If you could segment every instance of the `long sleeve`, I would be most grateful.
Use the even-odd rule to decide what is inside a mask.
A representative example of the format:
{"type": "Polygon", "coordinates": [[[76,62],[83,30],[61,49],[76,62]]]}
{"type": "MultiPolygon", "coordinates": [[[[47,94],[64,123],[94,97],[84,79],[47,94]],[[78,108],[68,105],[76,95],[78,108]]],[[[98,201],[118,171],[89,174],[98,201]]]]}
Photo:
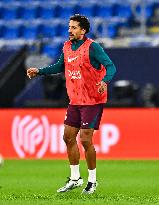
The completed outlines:
{"type": "Polygon", "coordinates": [[[94,42],[91,45],[90,52],[90,56],[91,64],[97,68],[98,66],[99,68],[99,64],[101,64],[105,67],[106,71],[106,75],[104,76],[103,81],[106,82],[106,83],[111,81],[116,71],[116,67],[115,66],[108,56],[105,52],[104,50],[98,43],[94,42]]]}
{"type": "Polygon", "coordinates": [[[48,67],[39,68],[39,75],[55,74],[59,73],[64,72],[64,55],[63,52],[60,56],[59,61],[58,59],[57,63],[47,66],[48,67]]]}

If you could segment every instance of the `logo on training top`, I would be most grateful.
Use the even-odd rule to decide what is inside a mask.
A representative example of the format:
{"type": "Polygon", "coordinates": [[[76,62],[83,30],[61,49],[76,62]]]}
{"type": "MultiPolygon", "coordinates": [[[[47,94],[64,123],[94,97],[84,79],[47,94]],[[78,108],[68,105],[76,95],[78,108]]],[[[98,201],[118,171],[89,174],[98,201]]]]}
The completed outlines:
{"type": "Polygon", "coordinates": [[[77,56],[73,58],[68,57],[68,61],[69,63],[77,59],[79,57],[77,56]]]}
{"type": "Polygon", "coordinates": [[[49,134],[50,128],[48,120],[46,116],[42,116],[39,118],[32,117],[31,115],[26,115],[25,117],[21,118],[20,116],[16,116],[13,121],[12,132],[12,137],[13,145],[17,153],[20,158],[25,158],[26,153],[27,154],[31,156],[32,155],[36,155],[37,158],[41,158],[45,153],[48,147],[50,140],[49,134]]]}
{"type": "Polygon", "coordinates": [[[81,75],[80,71],[72,71],[68,70],[68,76],[72,77],[70,78],[73,79],[81,79],[81,75]]]}

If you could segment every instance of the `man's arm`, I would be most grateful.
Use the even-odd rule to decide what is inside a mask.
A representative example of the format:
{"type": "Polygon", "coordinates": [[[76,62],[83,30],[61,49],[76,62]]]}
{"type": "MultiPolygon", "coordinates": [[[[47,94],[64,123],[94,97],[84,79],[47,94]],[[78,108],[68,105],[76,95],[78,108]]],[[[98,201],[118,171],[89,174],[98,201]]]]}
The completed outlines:
{"type": "Polygon", "coordinates": [[[37,69],[39,68],[29,68],[27,71],[27,76],[31,79],[33,77],[38,76],[36,75],[41,75],[54,74],[59,73],[64,71],[64,54],[62,53],[58,61],[57,62],[57,63],[51,65],[46,67],[41,68],[37,69]]]}
{"type": "Polygon", "coordinates": [[[108,56],[105,52],[104,50],[98,43],[94,42],[91,45],[91,51],[90,49],[91,53],[90,54],[92,57],[93,58],[105,67],[106,71],[106,75],[104,77],[102,81],[104,81],[106,83],[110,82],[112,79],[116,71],[116,67],[115,66],[108,56]]]}

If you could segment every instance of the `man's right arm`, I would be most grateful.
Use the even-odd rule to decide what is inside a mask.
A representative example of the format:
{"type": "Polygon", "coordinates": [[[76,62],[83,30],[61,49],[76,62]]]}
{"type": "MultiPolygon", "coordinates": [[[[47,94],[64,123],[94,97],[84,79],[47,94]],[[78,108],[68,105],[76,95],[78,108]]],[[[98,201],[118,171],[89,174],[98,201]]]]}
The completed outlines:
{"type": "Polygon", "coordinates": [[[58,61],[56,61],[58,62],[47,67],[39,68],[40,69],[36,68],[31,68],[27,69],[27,75],[30,79],[37,76],[37,75],[41,75],[54,74],[60,73],[64,71],[64,54],[62,53],[58,61]]]}
{"type": "Polygon", "coordinates": [[[60,56],[59,61],[58,59],[57,63],[50,65],[46,67],[41,68],[37,69],[39,70],[38,75],[42,75],[53,74],[64,72],[64,55],[63,52],[60,56]]]}

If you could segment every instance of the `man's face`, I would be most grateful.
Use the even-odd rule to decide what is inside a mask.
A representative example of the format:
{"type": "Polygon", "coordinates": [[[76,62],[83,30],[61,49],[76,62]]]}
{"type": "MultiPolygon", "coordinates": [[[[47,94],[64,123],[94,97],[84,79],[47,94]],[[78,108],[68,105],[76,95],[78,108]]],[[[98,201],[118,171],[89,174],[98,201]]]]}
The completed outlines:
{"type": "Polygon", "coordinates": [[[81,28],[79,25],[79,22],[71,20],[70,19],[69,26],[69,31],[68,29],[69,35],[69,39],[72,41],[76,40],[80,40],[83,39],[84,33],[85,35],[86,30],[81,28]]]}

